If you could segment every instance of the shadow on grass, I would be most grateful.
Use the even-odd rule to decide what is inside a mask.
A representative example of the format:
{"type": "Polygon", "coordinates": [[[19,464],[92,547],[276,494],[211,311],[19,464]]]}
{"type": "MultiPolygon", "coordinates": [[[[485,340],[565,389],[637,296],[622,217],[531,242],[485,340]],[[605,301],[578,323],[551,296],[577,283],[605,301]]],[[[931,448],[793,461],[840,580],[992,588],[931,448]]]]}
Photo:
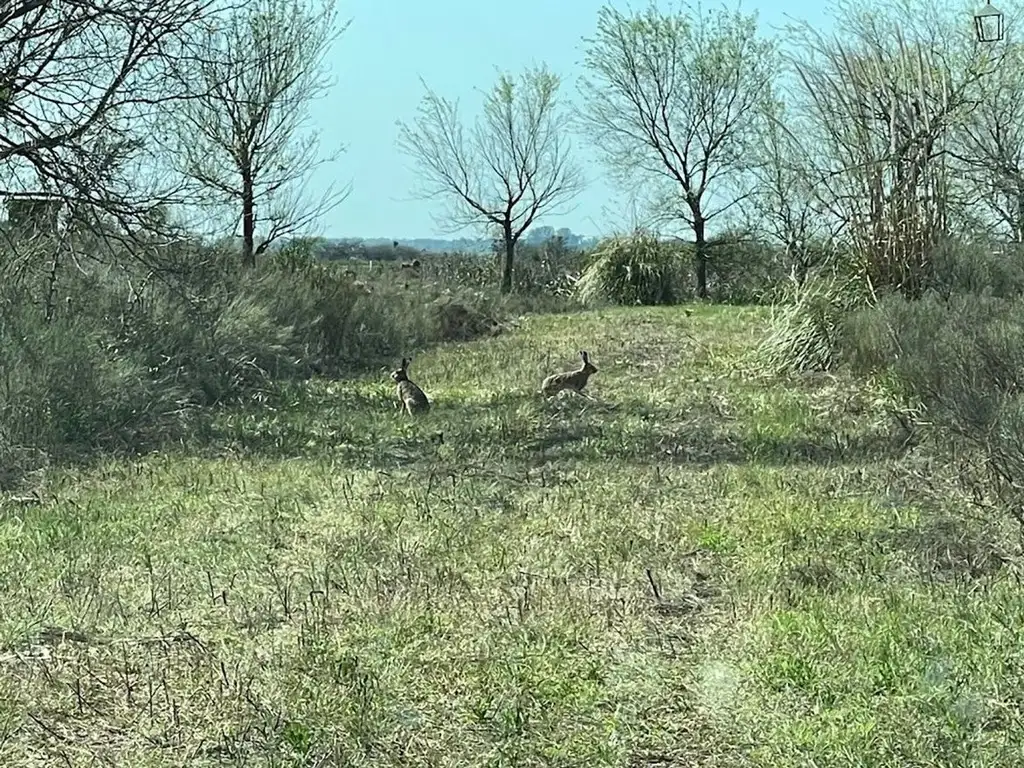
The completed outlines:
{"type": "Polygon", "coordinates": [[[763,466],[831,466],[875,460],[882,456],[899,454],[899,447],[883,436],[859,435],[839,442],[825,435],[818,439],[798,435],[765,443],[764,439],[752,440],[739,430],[702,423],[694,423],[682,429],[662,428],[622,432],[596,424],[571,423],[554,425],[542,433],[524,432],[516,436],[514,452],[536,464],[596,461],[651,465],[687,465],[702,469],[724,464],[755,464],[763,466]]]}
{"type": "Polygon", "coordinates": [[[860,543],[867,548],[876,548],[898,554],[901,562],[910,564],[923,579],[978,579],[995,574],[1009,562],[1006,552],[1007,548],[995,525],[989,524],[966,523],[962,520],[941,517],[927,519],[915,526],[901,526],[878,531],[866,542],[860,543]]]}
{"type": "Polygon", "coordinates": [[[614,403],[587,400],[571,395],[545,402],[536,396],[504,395],[487,404],[459,407],[466,423],[475,426],[458,434],[469,452],[482,452],[535,465],[593,461],[620,462],[643,465],[664,464],[705,468],[722,464],[756,464],[766,466],[826,466],[866,462],[902,454],[904,445],[885,434],[867,431],[846,434],[823,430],[817,433],[799,432],[783,437],[755,435],[742,422],[722,416],[714,403],[689,403],[676,408],[660,407],[641,400],[614,403]],[[489,412],[504,414],[506,418],[490,421],[483,415],[489,412]]]}
{"type": "Polygon", "coordinates": [[[503,392],[483,401],[436,401],[428,416],[410,419],[401,414],[385,388],[367,393],[352,390],[304,395],[301,402],[284,403],[278,411],[256,406],[232,412],[210,428],[209,443],[215,451],[274,459],[329,455],[333,461],[353,468],[388,469],[441,458],[450,463],[484,461],[522,467],[585,462],[617,462],[638,465],[686,465],[701,469],[722,464],[776,466],[826,466],[862,462],[900,454],[903,447],[886,435],[866,431],[848,434],[798,432],[784,437],[751,433],[742,422],[722,416],[713,404],[697,402],[671,408],[654,406],[642,400],[612,403],[569,395],[547,401],[530,391],[503,392]]]}
{"type": "Polygon", "coordinates": [[[332,451],[336,446],[375,442],[374,422],[387,419],[394,403],[385,400],[382,393],[339,387],[336,391],[324,392],[297,388],[268,401],[210,411],[195,435],[191,449],[202,454],[233,455],[267,459],[284,459],[322,455],[332,451]]]}

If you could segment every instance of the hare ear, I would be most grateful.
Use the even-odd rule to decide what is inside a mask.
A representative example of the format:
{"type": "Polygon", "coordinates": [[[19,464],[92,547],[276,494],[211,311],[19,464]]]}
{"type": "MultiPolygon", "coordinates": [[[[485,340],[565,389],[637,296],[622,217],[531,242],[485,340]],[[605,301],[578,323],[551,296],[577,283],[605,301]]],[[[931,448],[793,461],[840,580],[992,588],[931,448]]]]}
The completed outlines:
{"type": "Polygon", "coordinates": [[[584,364],[588,364],[589,362],[588,352],[580,350],[580,353],[582,360],[584,364]]]}
{"type": "Polygon", "coordinates": [[[406,358],[402,358],[401,364],[401,368],[403,371],[407,369],[411,361],[410,360],[406,358]]]}

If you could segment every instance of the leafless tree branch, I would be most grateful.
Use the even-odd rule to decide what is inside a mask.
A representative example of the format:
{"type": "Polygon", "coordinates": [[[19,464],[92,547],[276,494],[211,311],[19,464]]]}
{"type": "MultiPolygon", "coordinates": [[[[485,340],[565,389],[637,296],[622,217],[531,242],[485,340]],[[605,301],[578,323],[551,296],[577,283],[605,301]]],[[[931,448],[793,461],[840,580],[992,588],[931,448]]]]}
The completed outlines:
{"type": "Polygon", "coordinates": [[[873,288],[892,287],[911,297],[919,295],[930,271],[930,256],[941,239],[951,235],[956,208],[963,208],[963,190],[956,182],[954,145],[955,129],[977,107],[975,88],[991,71],[991,63],[970,45],[966,26],[958,33],[955,20],[908,5],[884,11],[843,1],[835,31],[825,34],[807,24],[795,29],[792,62],[800,87],[793,104],[808,132],[805,160],[818,206],[841,228],[854,248],[863,275],[873,288]]]}
{"type": "Polygon", "coordinates": [[[149,149],[146,133],[154,118],[155,106],[163,99],[184,97],[168,88],[167,75],[184,54],[185,44],[197,25],[212,12],[216,0],[79,0],[73,2],[35,0],[6,4],[0,15],[0,186],[7,191],[44,192],[66,200],[87,219],[110,215],[132,222],[154,205],[174,197],[173,185],[141,174],[149,149]]]}
{"type": "Polygon", "coordinates": [[[307,200],[300,187],[316,167],[334,161],[341,150],[325,157],[319,153],[319,135],[307,125],[309,103],[325,95],[330,85],[325,73],[324,57],[348,24],[339,24],[333,0],[250,0],[242,7],[223,14],[189,41],[190,61],[172,72],[178,88],[194,96],[167,109],[161,139],[194,201],[227,213],[231,231],[241,231],[244,266],[251,266],[278,238],[304,230],[342,202],[349,190],[332,187],[316,200],[307,200]]]}
{"type": "Polygon", "coordinates": [[[597,34],[586,42],[585,64],[589,74],[581,80],[582,107],[579,125],[592,139],[612,173],[622,181],[644,178],[658,187],[657,204],[669,216],[682,219],[694,233],[697,256],[697,290],[700,297],[707,297],[708,222],[726,213],[746,191],[729,194],[729,187],[740,181],[747,162],[747,147],[760,101],[769,96],[778,61],[773,42],[758,36],[756,17],[735,13],[706,13],[690,9],[665,14],[652,5],[642,12],[627,14],[606,5],[599,13],[597,34]]]}
{"type": "Polygon", "coordinates": [[[411,124],[399,123],[399,148],[413,159],[422,175],[420,196],[445,202],[447,211],[438,221],[457,230],[469,225],[493,226],[500,231],[504,249],[501,289],[511,291],[515,248],[520,238],[541,215],[563,211],[585,186],[582,172],[572,160],[569,143],[564,136],[564,118],[557,101],[560,80],[544,67],[529,69],[517,78],[502,73],[484,100],[483,114],[467,132],[459,116],[458,104],[441,97],[427,87],[416,118],[411,124]]]}

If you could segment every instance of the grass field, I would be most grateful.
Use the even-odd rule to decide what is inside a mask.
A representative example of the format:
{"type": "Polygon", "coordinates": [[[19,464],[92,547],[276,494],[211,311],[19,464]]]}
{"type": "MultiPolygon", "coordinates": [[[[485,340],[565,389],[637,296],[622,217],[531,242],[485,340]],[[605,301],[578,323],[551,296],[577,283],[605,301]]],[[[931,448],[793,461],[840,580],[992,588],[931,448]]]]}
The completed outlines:
{"type": "Polygon", "coordinates": [[[1024,764],[1024,603],[1006,529],[942,498],[940,470],[902,455],[868,395],[851,382],[822,377],[781,381],[758,378],[743,364],[767,319],[759,310],[699,307],[532,317],[499,338],[438,349],[415,358],[410,373],[436,401],[432,414],[417,422],[399,416],[388,380],[313,383],[290,403],[225,414],[217,425],[220,448],[201,456],[162,455],[53,477],[42,502],[0,508],[0,752],[6,765],[238,766],[1018,766],[1024,764]],[[578,348],[589,349],[599,370],[588,387],[595,402],[568,395],[546,403],[535,394],[544,373],[572,366],[578,348]]]}

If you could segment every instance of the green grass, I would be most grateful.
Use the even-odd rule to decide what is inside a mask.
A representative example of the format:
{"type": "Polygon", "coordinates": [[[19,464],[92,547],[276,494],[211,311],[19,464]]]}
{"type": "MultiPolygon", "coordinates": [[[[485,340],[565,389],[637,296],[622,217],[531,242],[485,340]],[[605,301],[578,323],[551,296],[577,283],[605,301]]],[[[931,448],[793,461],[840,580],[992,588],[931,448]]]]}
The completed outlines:
{"type": "Polygon", "coordinates": [[[1024,758],[1024,645],[1018,639],[1024,607],[1014,569],[996,556],[1007,534],[997,522],[979,523],[923,486],[856,384],[838,379],[763,379],[744,364],[765,323],[761,310],[696,307],[690,317],[681,309],[632,309],[527,318],[516,331],[488,340],[437,349],[414,359],[410,372],[436,402],[430,415],[416,422],[399,416],[387,379],[311,384],[287,403],[223,413],[216,427],[219,448],[52,475],[40,504],[6,502],[0,510],[0,752],[8,765],[759,766],[1018,766],[1024,758]],[[568,395],[546,403],[536,393],[543,375],[573,365],[579,348],[589,349],[599,370],[588,387],[595,402],[568,395]]]}

